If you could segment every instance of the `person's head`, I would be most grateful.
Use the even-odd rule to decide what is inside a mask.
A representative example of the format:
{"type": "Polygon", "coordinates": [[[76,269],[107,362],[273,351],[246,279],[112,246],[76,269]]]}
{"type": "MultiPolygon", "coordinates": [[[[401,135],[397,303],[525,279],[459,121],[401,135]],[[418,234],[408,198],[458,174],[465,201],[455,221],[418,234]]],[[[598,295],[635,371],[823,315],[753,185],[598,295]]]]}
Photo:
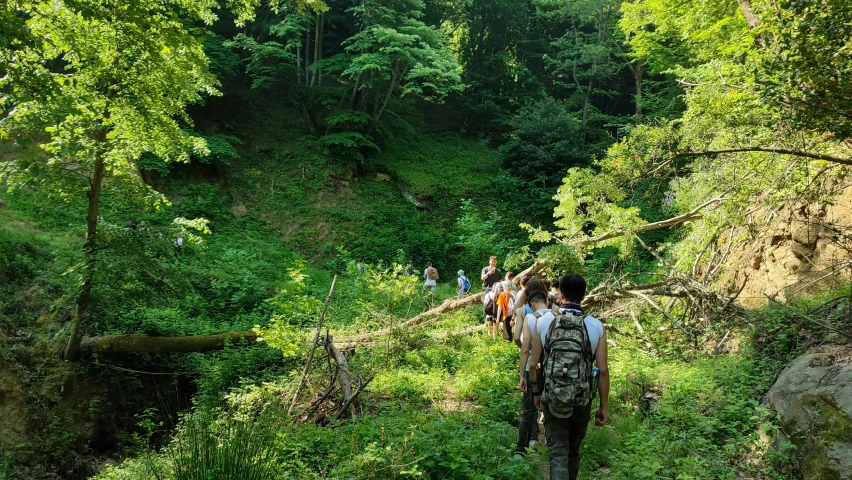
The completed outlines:
{"type": "Polygon", "coordinates": [[[144,220],[140,222],[140,225],[144,226],[147,225],[146,220],[145,222],[144,220]]]}
{"type": "Polygon", "coordinates": [[[359,258],[357,261],[357,263],[363,263],[363,258],[359,258]]]}
{"type": "Polygon", "coordinates": [[[526,284],[527,284],[529,279],[526,275],[519,277],[518,282],[518,283],[522,289],[525,288],[526,284]]]}
{"type": "Polygon", "coordinates": [[[586,281],[582,276],[574,274],[562,277],[559,282],[559,289],[564,301],[571,303],[580,304],[585,297],[586,289],[586,281]]]}
{"type": "Polygon", "coordinates": [[[127,223],[128,225],[132,225],[134,223],[132,219],[128,219],[127,223]]]}
{"type": "Polygon", "coordinates": [[[527,282],[524,290],[526,302],[531,305],[535,303],[547,304],[548,298],[548,290],[543,280],[537,277],[533,277],[527,282]]]}
{"type": "Polygon", "coordinates": [[[491,256],[489,261],[489,265],[492,267],[496,267],[497,265],[497,256],[491,256]]]}
{"type": "Polygon", "coordinates": [[[505,274],[505,280],[510,281],[514,278],[515,274],[512,272],[510,271],[505,274]]]}
{"type": "Polygon", "coordinates": [[[558,278],[554,278],[550,283],[551,290],[557,292],[559,291],[559,287],[560,281],[558,278]]]}
{"type": "Polygon", "coordinates": [[[434,266],[433,265],[432,262],[427,262],[427,266],[430,267],[434,266]]]}
{"type": "Polygon", "coordinates": [[[551,286],[551,281],[545,278],[544,278],[542,279],[541,279],[547,290],[550,290],[551,286]]]}
{"type": "Polygon", "coordinates": [[[459,270],[457,273],[457,274],[459,277],[464,276],[464,272],[463,270],[459,270]]]}
{"type": "Polygon", "coordinates": [[[410,259],[409,258],[408,263],[409,265],[413,264],[413,261],[410,259]]]}

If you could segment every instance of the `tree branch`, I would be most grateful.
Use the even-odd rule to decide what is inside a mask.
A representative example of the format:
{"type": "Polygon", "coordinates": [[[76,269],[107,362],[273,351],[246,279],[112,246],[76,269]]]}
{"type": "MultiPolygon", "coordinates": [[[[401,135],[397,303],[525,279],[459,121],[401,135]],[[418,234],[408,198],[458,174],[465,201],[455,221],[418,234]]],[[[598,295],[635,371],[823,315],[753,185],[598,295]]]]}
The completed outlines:
{"type": "Polygon", "coordinates": [[[337,275],[335,275],[332,282],[330,289],[321,312],[314,340],[308,354],[305,366],[299,383],[287,412],[289,416],[296,403],[299,394],[304,386],[319,339],[324,318],[336,284],[337,275]]]}
{"type": "Polygon", "coordinates": [[[685,214],[660,221],[647,224],[630,229],[628,228],[621,228],[608,232],[604,234],[570,243],[576,246],[584,246],[593,244],[634,233],[668,227],[692,220],[699,219],[703,217],[701,210],[713,204],[722,202],[727,199],[720,197],[716,197],[702,204],[685,214]]]}
{"type": "Polygon", "coordinates": [[[755,152],[761,152],[790,155],[818,160],[822,160],[845,165],[852,165],[852,160],[822,154],[818,154],[793,150],[777,148],[761,147],[744,147],[739,148],[693,152],[681,152],[676,154],[673,158],[695,157],[706,156],[730,153],[755,152]]]}

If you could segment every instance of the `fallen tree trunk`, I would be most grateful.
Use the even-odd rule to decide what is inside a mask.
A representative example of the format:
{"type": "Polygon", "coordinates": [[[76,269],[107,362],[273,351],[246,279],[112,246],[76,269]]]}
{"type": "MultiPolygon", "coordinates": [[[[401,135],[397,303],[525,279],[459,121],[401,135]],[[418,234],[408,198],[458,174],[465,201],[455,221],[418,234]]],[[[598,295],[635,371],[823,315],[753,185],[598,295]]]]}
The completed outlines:
{"type": "MultiPolygon", "coordinates": [[[[469,307],[473,305],[482,304],[482,292],[458,299],[447,299],[439,306],[417,315],[411,318],[394,327],[397,330],[410,327],[419,326],[428,322],[436,320],[441,314],[469,307]]],[[[345,338],[341,344],[341,348],[345,350],[350,350],[358,345],[368,343],[377,337],[390,334],[391,330],[389,327],[364,334],[345,338]]],[[[514,283],[524,276],[532,276],[543,270],[546,266],[546,262],[536,261],[533,265],[519,273],[515,277],[514,283]]]]}
{"type": "Polygon", "coordinates": [[[223,349],[226,344],[254,343],[257,338],[257,333],[251,330],[202,336],[166,337],[155,337],[143,335],[110,335],[95,337],[90,337],[83,340],[80,347],[82,351],[88,354],[96,353],[101,354],[151,354],[174,353],[205,352],[223,349]]]}
{"type": "MultiPolygon", "coordinates": [[[[328,352],[331,358],[335,359],[336,365],[337,377],[339,380],[343,394],[343,404],[348,407],[352,400],[352,376],[349,370],[347,361],[342,353],[334,343],[331,335],[327,334],[323,341],[323,346],[328,352]]],[[[354,409],[351,413],[351,418],[355,418],[354,409]]],[[[338,413],[342,414],[343,410],[338,413]]]]}

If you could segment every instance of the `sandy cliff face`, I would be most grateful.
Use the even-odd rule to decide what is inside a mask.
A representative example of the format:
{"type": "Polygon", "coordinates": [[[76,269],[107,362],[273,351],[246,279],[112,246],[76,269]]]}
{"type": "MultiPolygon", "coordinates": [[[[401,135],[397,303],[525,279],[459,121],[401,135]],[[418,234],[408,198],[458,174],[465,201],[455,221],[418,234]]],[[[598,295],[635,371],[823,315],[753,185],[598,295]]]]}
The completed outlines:
{"type": "Polygon", "coordinates": [[[782,301],[792,297],[810,293],[842,278],[848,279],[852,268],[852,187],[846,187],[833,197],[817,203],[800,205],[784,210],[760,209],[750,216],[751,223],[747,228],[753,240],[742,244],[733,250],[728,260],[728,268],[720,279],[720,285],[732,295],[745,283],[738,300],[744,306],[760,306],[767,303],[767,295],[782,301]]]}

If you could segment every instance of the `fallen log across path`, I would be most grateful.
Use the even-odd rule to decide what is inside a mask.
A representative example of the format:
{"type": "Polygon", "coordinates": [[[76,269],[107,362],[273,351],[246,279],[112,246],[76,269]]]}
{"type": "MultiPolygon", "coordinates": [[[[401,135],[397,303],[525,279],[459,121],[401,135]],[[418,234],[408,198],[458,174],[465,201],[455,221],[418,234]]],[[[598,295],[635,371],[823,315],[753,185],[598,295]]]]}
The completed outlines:
{"type": "Polygon", "coordinates": [[[247,330],[204,336],[158,337],[143,335],[109,335],[85,338],[81,343],[81,351],[87,354],[151,354],[174,353],[206,352],[224,349],[226,344],[251,344],[255,342],[258,336],[254,330],[247,330]]]}
{"type": "MultiPolygon", "coordinates": [[[[441,314],[457,310],[466,308],[473,305],[481,305],[483,292],[481,292],[457,299],[447,299],[440,305],[427,311],[417,315],[405,321],[394,327],[394,330],[396,330],[418,326],[437,320],[441,314]]],[[[343,339],[340,344],[340,348],[346,350],[350,350],[354,348],[358,345],[368,344],[378,337],[390,334],[391,330],[389,327],[364,334],[348,337],[343,339]]],[[[534,276],[545,268],[547,264],[541,261],[536,261],[534,264],[516,275],[513,281],[516,282],[523,276],[534,276]]]]}

